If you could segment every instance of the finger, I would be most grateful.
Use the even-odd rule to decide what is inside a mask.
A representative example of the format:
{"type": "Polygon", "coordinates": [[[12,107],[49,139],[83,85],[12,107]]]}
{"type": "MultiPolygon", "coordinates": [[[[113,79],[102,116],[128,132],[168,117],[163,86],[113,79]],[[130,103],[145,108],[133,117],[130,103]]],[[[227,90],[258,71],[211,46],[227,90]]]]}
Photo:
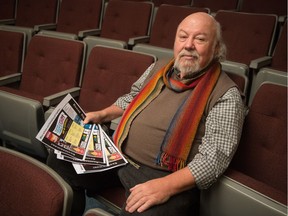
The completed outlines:
{"type": "Polygon", "coordinates": [[[141,187],[138,187],[141,185],[137,185],[135,186],[131,188],[130,188],[129,192],[130,190],[130,195],[128,197],[126,201],[126,203],[130,201],[136,194],[141,193],[141,187]]]}
{"type": "Polygon", "coordinates": [[[140,213],[145,211],[150,208],[153,204],[153,202],[151,202],[148,200],[145,202],[137,208],[137,212],[139,212],[140,213]]]}
{"type": "Polygon", "coordinates": [[[142,184],[138,184],[134,186],[135,187],[130,188],[130,192],[131,192],[136,189],[140,187],[142,184]]]}
{"type": "Polygon", "coordinates": [[[139,192],[137,190],[133,190],[128,197],[126,201],[126,203],[128,206],[132,206],[134,203],[138,201],[139,198],[140,200],[139,192]]]}
{"type": "Polygon", "coordinates": [[[138,200],[135,202],[129,204],[131,205],[126,205],[126,206],[125,210],[131,213],[139,209],[139,207],[140,207],[145,204],[146,200],[142,198],[138,200]]]}

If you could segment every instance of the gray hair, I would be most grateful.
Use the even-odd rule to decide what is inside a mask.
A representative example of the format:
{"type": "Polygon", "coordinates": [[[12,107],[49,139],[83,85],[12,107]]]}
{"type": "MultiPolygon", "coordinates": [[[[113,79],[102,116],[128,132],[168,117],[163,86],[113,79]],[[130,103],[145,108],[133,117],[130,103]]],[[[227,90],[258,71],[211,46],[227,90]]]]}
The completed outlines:
{"type": "Polygon", "coordinates": [[[215,59],[221,62],[226,60],[227,49],[225,44],[223,40],[221,26],[219,22],[215,20],[216,28],[216,39],[215,44],[216,42],[216,48],[217,50],[215,54],[214,59],[215,59]]]}

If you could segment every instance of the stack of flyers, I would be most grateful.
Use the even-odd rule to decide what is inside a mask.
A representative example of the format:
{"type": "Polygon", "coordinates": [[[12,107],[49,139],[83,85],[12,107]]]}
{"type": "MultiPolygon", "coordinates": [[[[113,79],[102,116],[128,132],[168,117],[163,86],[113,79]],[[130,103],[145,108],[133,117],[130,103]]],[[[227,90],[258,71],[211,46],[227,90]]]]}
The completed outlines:
{"type": "Polygon", "coordinates": [[[43,143],[56,154],[58,159],[68,161],[72,163],[75,170],[78,174],[97,172],[103,171],[125,165],[127,161],[103,129],[100,124],[84,124],[83,122],[85,118],[85,113],[71,95],[69,93],[58,105],[53,111],[37,135],[36,138],[43,143]]]}

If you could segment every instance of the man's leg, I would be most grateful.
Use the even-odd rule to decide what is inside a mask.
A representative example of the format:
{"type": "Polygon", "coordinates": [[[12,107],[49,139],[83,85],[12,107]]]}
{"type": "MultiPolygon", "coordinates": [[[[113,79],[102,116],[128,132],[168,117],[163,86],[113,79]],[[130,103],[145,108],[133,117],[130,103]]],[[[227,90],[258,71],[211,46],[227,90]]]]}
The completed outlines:
{"type": "MultiPolygon", "coordinates": [[[[137,212],[132,213],[132,214],[125,211],[125,205],[123,208],[120,215],[123,216],[141,216],[173,216],[177,215],[186,216],[190,215],[197,216],[199,215],[200,201],[200,193],[199,189],[196,188],[183,192],[170,198],[166,203],[152,207],[141,214],[137,212]]],[[[129,189],[137,184],[145,182],[151,179],[162,177],[169,174],[169,172],[161,171],[157,170],[141,165],[138,169],[133,166],[129,164],[129,165],[121,168],[118,173],[121,181],[125,188],[127,196],[129,195],[129,189]]]]}

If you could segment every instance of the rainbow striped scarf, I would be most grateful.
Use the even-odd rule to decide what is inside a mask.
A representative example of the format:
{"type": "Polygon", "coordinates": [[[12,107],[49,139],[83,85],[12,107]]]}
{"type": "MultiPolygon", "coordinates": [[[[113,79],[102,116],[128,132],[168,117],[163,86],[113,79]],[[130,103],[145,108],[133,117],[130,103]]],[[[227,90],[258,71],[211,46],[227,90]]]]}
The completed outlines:
{"type": "Polygon", "coordinates": [[[156,163],[161,166],[166,166],[168,170],[175,171],[186,166],[186,162],[200,121],[207,103],[209,97],[217,81],[220,74],[220,64],[216,63],[211,66],[206,73],[188,85],[182,83],[171,78],[169,72],[174,63],[174,59],[157,72],[129,105],[124,113],[120,122],[114,134],[113,138],[116,145],[120,150],[123,142],[126,138],[129,132],[129,129],[133,120],[152,100],[158,96],[164,86],[172,89],[176,91],[183,91],[189,89],[194,89],[193,93],[188,95],[187,99],[181,104],[173,117],[164,137],[156,163]]]}

